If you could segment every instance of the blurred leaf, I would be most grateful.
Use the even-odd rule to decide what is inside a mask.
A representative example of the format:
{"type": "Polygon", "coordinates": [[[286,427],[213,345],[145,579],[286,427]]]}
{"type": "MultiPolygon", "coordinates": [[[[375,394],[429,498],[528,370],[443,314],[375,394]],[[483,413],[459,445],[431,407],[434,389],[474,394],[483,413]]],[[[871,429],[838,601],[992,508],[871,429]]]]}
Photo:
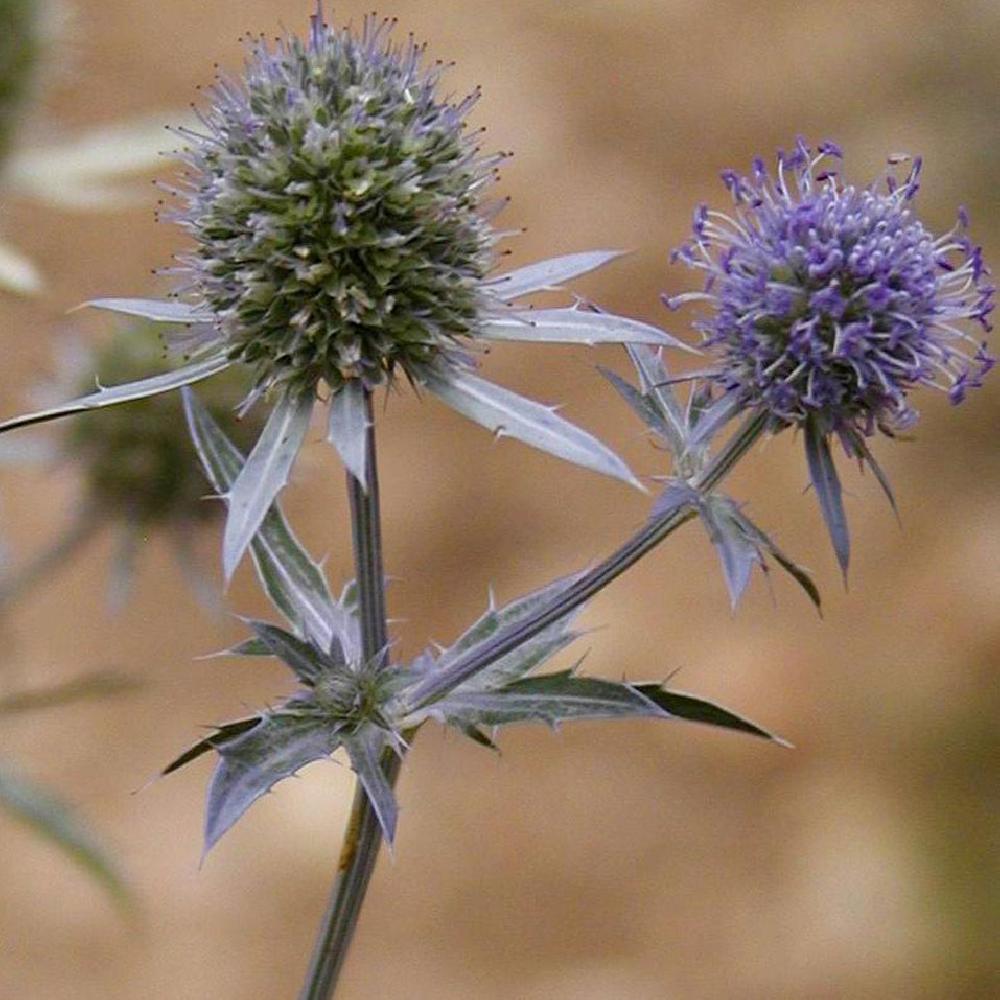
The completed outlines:
{"type": "Polygon", "coordinates": [[[16,294],[29,296],[40,294],[44,286],[41,274],[31,260],[6,242],[0,242],[0,289],[16,294]]]}
{"type": "Polygon", "coordinates": [[[102,182],[127,175],[148,172],[164,165],[164,154],[177,143],[164,126],[165,121],[177,121],[180,116],[175,112],[164,112],[162,117],[146,117],[133,121],[116,123],[89,130],[50,145],[29,147],[13,151],[7,163],[5,181],[16,191],[58,207],[83,210],[122,207],[136,203],[145,195],[137,189],[126,193],[102,182]]]}
{"type": "Polygon", "coordinates": [[[141,684],[136,678],[109,671],[103,671],[86,675],[43,688],[17,692],[0,698],[0,715],[8,715],[67,705],[84,700],[99,698],[135,690],[141,684]]]}
{"type": "Polygon", "coordinates": [[[0,763],[0,806],[50,840],[94,877],[121,903],[129,902],[130,893],[117,867],[91,833],[77,820],[68,806],[46,790],[13,771],[8,765],[0,763]]]}
{"type": "Polygon", "coordinates": [[[642,490],[641,485],[622,460],[611,450],[587,432],[558,416],[554,410],[462,370],[440,368],[425,372],[424,385],[445,403],[463,415],[500,436],[510,436],[541,450],[594,471],[622,480],[642,490]]]}

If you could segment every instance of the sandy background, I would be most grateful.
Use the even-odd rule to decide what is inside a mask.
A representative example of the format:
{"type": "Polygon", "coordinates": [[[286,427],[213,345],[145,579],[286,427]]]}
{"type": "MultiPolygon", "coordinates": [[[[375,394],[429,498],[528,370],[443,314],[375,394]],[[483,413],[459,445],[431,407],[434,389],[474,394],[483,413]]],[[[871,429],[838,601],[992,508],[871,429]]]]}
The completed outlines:
{"type": "MultiPolygon", "coordinates": [[[[677,685],[717,699],[778,730],[798,746],[794,752],[694,727],[638,724],[510,731],[500,760],[463,741],[428,730],[407,762],[400,788],[403,820],[394,856],[382,859],[343,982],[343,1000],[380,997],[498,1000],[863,1000],[985,1000],[1000,993],[997,957],[996,667],[1000,643],[1000,377],[958,411],[926,392],[917,443],[877,446],[901,500],[901,531],[871,481],[844,469],[857,559],[845,594],[790,437],[757,452],[734,479],[731,491],[817,575],[827,603],[823,622],[787,580],[775,578],[775,601],[759,579],[736,617],[730,614],[720,573],[702,532],[692,525],[592,604],[589,672],[658,679],[681,667],[677,685]]],[[[505,223],[530,228],[513,244],[516,262],[599,245],[636,247],[634,257],[580,284],[605,306],[684,329],[658,305],[658,292],[691,287],[690,275],[665,263],[698,200],[725,198],[716,172],[791,142],[797,132],[842,143],[852,178],[867,179],[899,148],[925,154],[922,217],[941,231],[965,201],[990,261],[999,261],[1000,7],[993,0],[857,2],[398,0],[389,12],[457,66],[449,78],[457,92],[483,84],[477,118],[495,147],[515,150],[501,187],[514,198],[505,223]]],[[[237,622],[205,614],[188,594],[161,538],[143,550],[136,598],[112,619],[103,599],[110,544],[96,544],[5,622],[2,673],[8,690],[114,665],[144,682],[131,696],[2,722],[0,749],[71,799],[119,857],[141,902],[141,918],[126,921],[88,879],[48,846],[0,815],[0,998],[279,998],[295,996],[326,896],[353,783],[347,767],[319,763],[256,806],[199,870],[201,812],[208,762],[131,795],[207,723],[238,715],[287,689],[277,665],[194,660],[241,635],[237,622]]],[[[384,414],[381,441],[391,605],[402,655],[451,637],[482,608],[489,585],[506,599],[603,554],[644,518],[646,500],[621,486],[487,435],[436,405],[399,395],[384,414]]],[[[305,0],[78,0],[37,134],[185,107],[216,62],[237,67],[241,31],[305,26],[305,0]]],[[[177,230],[153,223],[150,203],[111,216],[70,216],[16,200],[3,206],[1,229],[46,266],[51,294],[39,303],[0,299],[0,398],[5,415],[24,405],[27,387],[47,372],[64,310],[93,294],[145,294],[150,271],[180,245],[177,230]]],[[[506,385],[555,403],[618,447],[640,473],[663,472],[662,461],[593,370],[595,360],[624,369],[615,351],[510,346],[492,352],[485,373],[506,385]]],[[[349,572],[350,555],[340,472],[316,429],[285,506],[336,582],[349,572]]],[[[19,557],[37,550],[66,515],[78,487],[71,474],[4,473],[4,531],[19,557]]],[[[266,608],[249,573],[241,574],[226,604],[242,614],[266,608]]],[[[217,575],[218,537],[199,539],[205,566],[217,575]]],[[[337,19],[361,15],[365,4],[339,3],[337,19]]]]}

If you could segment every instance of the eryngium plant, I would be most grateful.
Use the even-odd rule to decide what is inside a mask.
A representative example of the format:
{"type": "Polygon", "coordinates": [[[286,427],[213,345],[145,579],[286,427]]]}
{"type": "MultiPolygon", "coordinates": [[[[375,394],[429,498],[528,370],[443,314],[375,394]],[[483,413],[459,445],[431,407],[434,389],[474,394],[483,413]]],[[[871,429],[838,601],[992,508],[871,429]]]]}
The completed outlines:
{"type": "Polygon", "coordinates": [[[501,156],[482,156],[464,124],[476,94],[455,105],[438,94],[440,67],[424,67],[424,50],[411,41],[395,48],[387,38],[393,23],[366,17],[360,36],[326,26],[318,8],[307,40],[252,41],[242,81],[217,80],[201,133],[180,129],[187,141],[185,183],[175,191],[183,206],[171,215],[194,240],[194,250],[179,257],[180,283],[172,300],[98,299],[91,304],[164,322],[186,322],[185,349],[198,352],[198,361],[167,376],[122,385],[1,425],[1,430],[162,392],[205,379],[238,362],[252,366],[256,380],[246,405],[266,395],[272,414],[232,491],[224,548],[224,571],[231,576],[273,499],[285,484],[318,398],[329,399],[329,439],[360,483],[366,483],[364,396],[400,371],[456,410],[498,434],[507,435],[598,472],[639,485],[625,463],[602,443],[546,407],[476,377],[472,349],[487,340],[679,344],[668,335],[642,322],[576,308],[519,310],[509,303],[522,296],[553,287],[615,259],[616,250],[572,254],[490,277],[499,237],[489,222],[501,204],[483,200],[501,156]]]}

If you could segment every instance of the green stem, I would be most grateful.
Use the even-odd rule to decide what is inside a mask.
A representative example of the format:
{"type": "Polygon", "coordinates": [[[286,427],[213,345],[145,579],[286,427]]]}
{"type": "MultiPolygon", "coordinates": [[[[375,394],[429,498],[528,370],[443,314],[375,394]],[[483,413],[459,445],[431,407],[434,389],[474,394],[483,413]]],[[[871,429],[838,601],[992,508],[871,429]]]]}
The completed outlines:
{"type": "MultiPolygon", "coordinates": [[[[306,983],[300,994],[300,1000],[328,1000],[332,997],[359,918],[361,909],[382,843],[382,832],[374,811],[358,781],[341,853],[335,883],[315,944],[306,983]]],[[[367,489],[349,472],[347,478],[350,503],[363,657],[366,662],[387,656],[388,643],[374,421],[371,393],[366,391],[365,402],[368,427],[366,441],[367,489]]],[[[394,786],[399,774],[402,759],[397,753],[388,750],[381,761],[387,780],[394,786]]]]}
{"type": "MultiPolygon", "coordinates": [[[[539,607],[532,615],[458,657],[442,672],[429,675],[408,692],[406,710],[414,711],[439,699],[460,684],[562,618],[600,591],[685,523],[696,516],[695,507],[688,505],[651,519],[619,548],[549,603],[539,607]]],[[[766,429],[766,416],[756,413],[746,421],[700,475],[689,484],[699,492],[708,493],[723,479],[766,429]]]]}

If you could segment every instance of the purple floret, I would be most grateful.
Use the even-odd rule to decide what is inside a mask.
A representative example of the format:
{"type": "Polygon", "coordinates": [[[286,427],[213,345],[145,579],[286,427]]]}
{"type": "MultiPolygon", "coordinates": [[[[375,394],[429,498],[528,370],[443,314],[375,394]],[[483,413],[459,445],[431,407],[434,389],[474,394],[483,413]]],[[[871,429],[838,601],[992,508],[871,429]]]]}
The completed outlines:
{"type": "Polygon", "coordinates": [[[736,205],[730,214],[701,209],[696,214],[692,237],[673,257],[707,273],[704,292],[674,297],[672,305],[698,298],[709,303],[712,311],[695,325],[718,357],[713,379],[726,391],[737,394],[742,407],[766,410],[772,429],[813,422],[824,434],[837,433],[849,446],[879,428],[888,433],[911,425],[917,417],[906,396],[917,384],[939,387],[957,404],[970,388],[978,387],[994,362],[981,338],[989,330],[994,291],[980,252],[966,237],[967,217],[963,209],[955,228],[936,239],[913,214],[922,162],[913,159],[906,177],[897,177],[894,168],[909,158],[896,156],[881,179],[865,189],[843,183],[835,170],[842,151],[832,143],[822,143],[815,153],[800,139],[791,153],[779,152],[775,176],[757,158],[748,177],[726,170],[722,178],[736,205]]]}

